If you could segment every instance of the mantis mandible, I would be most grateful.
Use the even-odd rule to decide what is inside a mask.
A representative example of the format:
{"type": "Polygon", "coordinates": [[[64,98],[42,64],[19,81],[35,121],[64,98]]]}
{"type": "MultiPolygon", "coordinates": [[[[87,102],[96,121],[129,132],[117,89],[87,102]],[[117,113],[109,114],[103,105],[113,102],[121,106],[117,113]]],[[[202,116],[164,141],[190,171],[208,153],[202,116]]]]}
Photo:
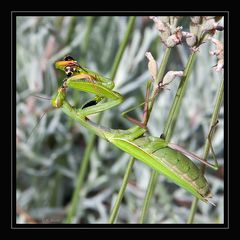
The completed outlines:
{"type": "Polygon", "coordinates": [[[204,202],[211,203],[209,199],[212,195],[207,181],[200,169],[186,156],[194,157],[203,162],[210,167],[217,168],[196,156],[186,151],[180,152],[176,145],[168,142],[160,138],[146,135],[146,128],[137,125],[126,130],[113,129],[97,125],[88,118],[89,115],[101,112],[119,105],[124,100],[121,94],[113,90],[114,84],[111,80],[102,76],[97,73],[86,68],[81,67],[72,57],[68,56],[61,61],[55,63],[56,68],[65,72],[66,76],[56,95],[52,100],[53,107],[60,108],[67,115],[71,118],[76,120],[83,126],[93,132],[100,137],[105,139],[114,145],[147,165],[158,172],[161,173],[181,187],[187,190],[193,195],[204,202]],[[95,94],[97,96],[79,109],[70,105],[66,98],[66,93],[68,88],[95,94]]]}

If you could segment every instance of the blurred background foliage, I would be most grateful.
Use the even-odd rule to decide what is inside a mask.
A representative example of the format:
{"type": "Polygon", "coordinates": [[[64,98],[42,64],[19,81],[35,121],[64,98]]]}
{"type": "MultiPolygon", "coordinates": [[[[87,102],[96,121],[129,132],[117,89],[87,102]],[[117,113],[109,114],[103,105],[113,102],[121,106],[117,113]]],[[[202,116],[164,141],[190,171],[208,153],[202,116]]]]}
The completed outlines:
{"type": "MultiPolygon", "coordinates": [[[[109,76],[113,61],[126,29],[128,17],[60,17],[51,17],[47,16],[31,17],[17,16],[17,80],[16,104],[17,118],[17,134],[16,138],[17,146],[17,223],[29,222],[42,223],[61,223],[65,217],[74,188],[75,181],[77,176],[89,135],[89,131],[76,122],[66,117],[60,110],[52,109],[50,100],[40,99],[34,96],[49,98],[53,97],[64,75],[54,69],[54,62],[62,58],[67,54],[72,55],[80,64],[98,72],[105,76],[109,76]],[[31,130],[40,122],[30,137],[31,130]]],[[[157,31],[152,21],[147,17],[137,17],[135,26],[130,40],[122,58],[115,80],[115,89],[125,97],[125,102],[119,106],[103,113],[102,125],[114,128],[126,129],[133,125],[121,116],[122,112],[144,101],[147,80],[150,79],[145,52],[150,51],[160,66],[161,61],[165,47],[161,42],[157,31]]],[[[200,48],[194,68],[173,136],[172,141],[199,155],[203,153],[203,147],[207,134],[216,92],[222,77],[221,73],[216,73],[212,68],[216,63],[216,58],[209,55],[209,51],[215,47],[209,43],[204,43],[200,48]]],[[[84,183],[80,193],[81,198],[77,210],[76,223],[106,223],[113,203],[121,184],[129,156],[104,140],[98,138],[91,154],[90,162],[84,183]]],[[[148,223],[182,223],[186,222],[193,197],[160,174],[156,189],[151,204],[148,223]]],[[[220,114],[218,127],[213,142],[214,149],[221,167],[217,172],[207,169],[206,175],[212,187],[216,207],[200,202],[195,219],[195,223],[223,223],[223,107],[220,114]]],[[[123,199],[117,221],[119,223],[137,223],[140,215],[146,188],[149,180],[151,169],[143,164],[137,161],[134,166],[132,175],[123,199]]],[[[176,79],[160,96],[156,102],[148,125],[150,133],[155,136],[161,135],[168,112],[177,88],[179,79],[176,79]]],[[[173,49],[166,70],[183,70],[190,53],[189,48],[183,44],[177,46],[173,49]]],[[[90,98],[90,94],[69,90],[69,100],[75,105],[80,106],[90,98]]],[[[179,24],[186,32],[188,29],[189,17],[184,17],[179,24]]],[[[138,108],[132,113],[133,117],[140,119],[142,115],[142,109],[138,108]]],[[[219,32],[215,37],[223,41],[223,33],[219,32]]]]}

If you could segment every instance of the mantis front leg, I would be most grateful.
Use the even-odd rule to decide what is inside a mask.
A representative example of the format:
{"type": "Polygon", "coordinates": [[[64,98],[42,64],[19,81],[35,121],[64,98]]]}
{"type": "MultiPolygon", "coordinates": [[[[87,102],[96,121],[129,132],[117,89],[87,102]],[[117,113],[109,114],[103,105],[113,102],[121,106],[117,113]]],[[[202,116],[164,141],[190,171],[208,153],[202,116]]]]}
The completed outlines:
{"type": "Polygon", "coordinates": [[[92,93],[98,95],[91,102],[90,106],[83,105],[82,109],[79,109],[79,114],[80,112],[83,116],[87,116],[96,113],[101,112],[114,107],[119,104],[123,102],[124,99],[123,99],[122,95],[104,86],[103,84],[96,81],[92,82],[92,80],[85,74],[80,74],[67,79],[66,83],[67,87],[86,92],[92,93]],[[107,99],[107,102],[104,102],[105,99],[107,99]]]}
{"type": "Polygon", "coordinates": [[[92,93],[96,95],[94,99],[87,103],[83,105],[81,109],[77,110],[80,115],[85,117],[89,115],[104,111],[113,107],[123,102],[123,98],[122,95],[112,90],[114,87],[114,83],[109,79],[98,74],[93,71],[86,68],[81,67],[72,57],[66,56],[63,61],[59,61],[55,64],[58,69],[65,71],[67,78],[63,82],[62,87],[59,88],[57,95],[53,98],[52,103],[53,106],[58,108],[62,106],[64,99],[65,101],[67,88],[75,89],[81,91],[92,93]],[[105,98],[109,101],[104,102],[105,98]]]}

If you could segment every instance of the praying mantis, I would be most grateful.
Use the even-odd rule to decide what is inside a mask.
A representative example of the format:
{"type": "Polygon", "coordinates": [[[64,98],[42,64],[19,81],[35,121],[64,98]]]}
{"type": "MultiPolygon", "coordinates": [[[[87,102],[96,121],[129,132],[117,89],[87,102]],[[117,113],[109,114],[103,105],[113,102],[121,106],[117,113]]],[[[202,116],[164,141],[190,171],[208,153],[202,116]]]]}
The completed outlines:
{"type": "Polygon", "coordinates": [[[88,116],[97,113],[110,109],[122,103],[124,99],[120,93],[113,91],[114,85],[113,81],[89,69],[81,67],[78,62],[74,60],[71,56],[67,56],[62,60],[58,61],[54,64],[56,68],[65,72],[66,77],[63,81],[62,86],[58,88],[58,93],[52,98],[52,106],[56,108],[60,108],[66,115],[80,123],[84,127],[88,129],[100,137],[106,140],[125,152],[137,159],[158,172],[161,173],[181,187],[185,189],[199,199],[206,203],[211,203],[210,199],[212,196],[208,182],[198,166],[189,159],[187,155],[197,159],[215,169],[219,168],[187,151],[177,147],[177,145],[168,142],[164,139],[147,135],[147,129],[140,125],[136,125],[126,130],[117,129],[113,129],[98,125],[89,119],[88,116]],[[78,109],[70,104],[67,100],[67,89],[70,88],[80,91],[92,93],[96,95],[96,97],[78,109]]]}

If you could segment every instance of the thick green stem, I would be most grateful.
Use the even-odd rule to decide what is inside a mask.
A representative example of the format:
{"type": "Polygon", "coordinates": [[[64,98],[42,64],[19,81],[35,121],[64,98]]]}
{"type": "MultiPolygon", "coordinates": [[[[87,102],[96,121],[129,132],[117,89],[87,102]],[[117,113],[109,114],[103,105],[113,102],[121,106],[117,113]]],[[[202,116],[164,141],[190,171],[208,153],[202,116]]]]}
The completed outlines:
{"type": "MultiPolygon", "coordinates": [[[[166,48],[164,54],[161,64],[159,68],[158,75],[157,73],[156,85],[159,84],[159,83],[163,78],[165,71],[168,60],[171,52],[171,48],[166,48]]],[[[150,116],[150,114],[152,110],[154,103],[156,95],[155,96],[155,91],[153,91],[153,96],[152,94],[153,99],[154,100],[150,102],[149,106],[149,110],[148,119],[150,116]]]]}
{"type": "Polygon", "coordinates": [[[81,186],[82,188],[83,181],[87,171],[87,167],[89,162],[88,160],[92,150],[94,144],[95,136],[94,134],[91,134],[88,141],[87,146],[85,151],[79,173],[77,179],[75,190],[73,194],[73,195],[69,211],[66,219],[66,223],[70,223],[72,222],[72,218],[76,215],[77,210],[77,206],[79,201],[80,195],[79,197],[81,186]]]}
{"type": "MultiPolygon", "coordinates": [[[[159,83],[163,76],[165,71],[166,66],[171,50],[170,48],[167,48],[165,51],[158,73],[157,78],[157,83],[159,83]]],[[[117,200],[114,205],[113,209],[110,215],[109,222],[110,223],[114,223],[117,215],[116,213],[119,211],[120,203],[123,197],[124,191],[119,191],[118,195],[117,200]]],[[[126,171],[124,176],[124,180],[122,183],[121,189],[126,189],[127,182],[130,176],[131,170],[133,166],[135,159],[131,157],[129,161],[130,161],[128,166],[131,166],[131,169],[128,169],[128,171],[126,171]]],[[[154,97],[153,99],[149,105],[149,109],[147,117],[145,124],[147,125],[153,106],[155,99],[154,97]]],[[[147,205],[145,208],[145,203],[147,204],[146,200],[145,199],[143,210],[147,209],[147,205]]]]}
{"type": "Polygon", "coordinates": [[[156,171],[152,171],[148,185],[146,194],[144,200],[143,206],[139,223],[144,223],[145,218],[149,208],[152,196],[154,192],[155,187],[157,182],[158,174],[156,171]]]}
{"type": "Polygon", "coordinates": [[[86,64],[86,57],[88,49],[88,48],[90,41],[90,37],[92,30],[95,17],[93,16],[88,16],[87,18],[86,25],[87,23],[87,28],[84,36],[83,41],[81,45],[81,63],[84,67],[86,64]]]}
{"type": "MultiPolygon", "coordinates": [[[[77,210],[77,206],[79,201],[79,193],[82,186],[84,177],[85,177],[86,172],[86,168],[88,165],[93,146],[94,141],[95,143],[96,135],[92,133],[90,133],[89,136],[89,140],[87,146],[85,153],[84,151],[83,161],[81,165],[77,179],[77,184],[73,193],[70,205],[70,208],[67,216],[66,223],[71,223],[73,218],[76,214],[77,210]]],[[[114,61],[111,72],[110,76],[113,81],[114,81],[115,76],[121,59],[123,54],[126,47],[135,23],[136,17],[130,17],[128,23],[127,30],[125,34],[124,38],[119,48],[114,61]]],[[[96,122],[99,124],[101,120],[103,114],[99,114],[96,122]]]]}
{"type": "Polygon", "coordinates": [[[166,48],[163,58],[163,59],[160,66],[157,77],[156,81],[157,85],[162,79],[164,75],[166,67],[171,51],[172,48],[166,48]]]}
{"type": "Polygon", "coordinates": [[[129,19],[126,33],[125,34],[124,39],[122,41],[114,61],[110,75],[110,78],[113,79],[115,78],[118,67],[123,54],[128,42],[130,36],[134,26],[136,19],[136,17],[130,16],[129,19]]]}
{"type": "Polygon", "coordinates": [[[60,18],[60,16],[56,18],[55,26],[58,31],[61,29],[63,22],[64,18],[62,15],[60,18]]]}
{"type": "MultiPolygon", "coordinates": [[[[175,124],[179,111],[181,105],[182,99],[185,93],[188,81],[192,67],[194,63],[196,53],[194,51],[189,58],[188,62],[184,71],[184,74],[180,83],[176,94],[172,105],[169,113],[165,127],[163,133],[165,137],[166,141],[169,141],[171,137],[175,124]]],[[[156,185],[158,173],[156,171],[152,171],[151,174],[150,181],[148,185],[147,191],[144,202],[143,211],[141,217],[141,223],[143,223],[145,219],[146,219],[153,193],[154,193],[154,188],[156,185]]]]}
{"type": "Polygon", "coordinates": [[[184,71],[184,74],[179,85],[178,89],[176,94],[172,105],[169,113],[165,127],[163,132],[165,137],[166,141],[169,141],[172,135],[173,130],[175,127],[176,120],[179,113],[180,108],[182,101],[182,99],[185,94],[188,82],[196,56],[196,52],[193,52],[190,56],[188,62],[184,71]]]}
{"type": "MultiPolygon", "coordinates": [[[[218,118],[219,113],[222,103],[224,91],[224,80],[222,80],[219,88],[217,94],[216,102],[215,103],[214,110],[212,116],[210,125],[210,129],[213,127],[216,122],[218,118]]],[[[193,224],[195,214],[197,209],[198,200],[196,197],[192,203],[191,208],[189,215],[189,217],[187,223],[191,224],[192,222],[193,224]]],[[[207,159],[210,149],[210,144],[208,140],[207,138],[204,149],[203,159],[207,159]]],[[[201,168],[201,169],[204,174],[205,169],[205,165],[203,164],[202,163],[201,168]]]]}
{"type": "Polygon", "coordinates": [[[135,160],[132,156],[129,162],[123,179],[121,187],[119,191],[118,195],[111,212],[110,219],[109,217],[109,222],[110,224],[114,223],[115,219],[116,219],[123,196],[129,179],[130,173],[131,175],[132,168],[134,164],[135,160]]]}
{"type": "Polygon", "coordinates": [[[76,16],[72,16],[70,19],[69,26],[68,25],[68,30],[65,42],[66,46],[67,45],[70,43],[73,38],[75,27],[77,22],[77,18],[76,16]]]}
{"type": "MultiPolygon", "coordinates": [[[[140,223],[144,223],[144,221],[147,215],[149,208],[151,199],[154,192],[154,189],[156,185],[158,174],[157,172],[153,170],[151,173],[150,179],[148,184],[147,191],[145,196],[142,210],[140,219],[140,223]]],[[[158,73],[156,82],[159,83],[162,79],[164,75],[167,63],[170,55],[171,49],[172,48],[166,48],[158,73]]],[[[149,109],[150,113],[151,112],[154,102],[153,100],[150,104],[149,109]]],[[[147,115],[150,116],[150,115],[151,114],[147,115]]]]}

